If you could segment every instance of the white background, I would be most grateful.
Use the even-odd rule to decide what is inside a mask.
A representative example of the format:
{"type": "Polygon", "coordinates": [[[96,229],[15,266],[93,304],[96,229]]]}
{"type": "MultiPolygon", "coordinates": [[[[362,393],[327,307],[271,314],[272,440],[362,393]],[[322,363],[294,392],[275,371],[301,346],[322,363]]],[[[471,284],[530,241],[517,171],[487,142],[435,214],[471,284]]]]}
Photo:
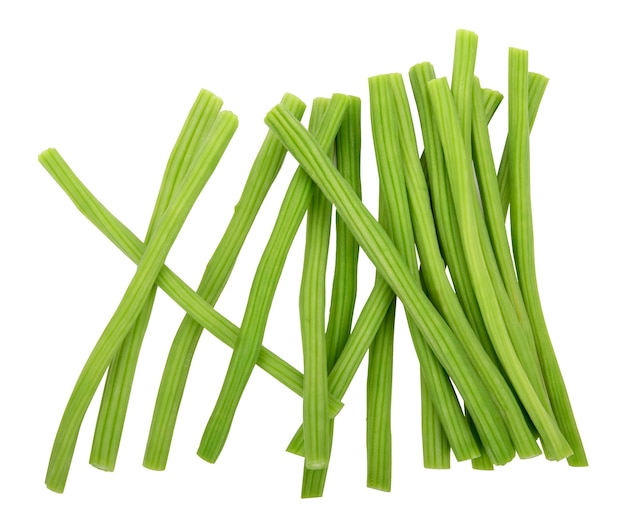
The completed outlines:
{"type": "MultiPolygon", "coordinates": [[[[280,530],[411,530],[429,526],[442,530],[624,530],[624,404],[624,220],[624,39],[616,2],[444,2],[331,2],[268,2],[3,2],[0,11],[0,229],[2,237],[2,280],[0,346],[0,530],[280,530]],[[543,460],[516,461],[491,473],[473,471],[468,463],[454,464],[450,471],[426,471],[421,464],[418,369],[401,312],[398,317],[393,410],[394,462],[392,493],[383,493],[365,488],[365,370],[358,372],[337,425],[333,458],[323,499],[300,500],[301,459],[283,452],[302,412],[299,398],[256,369],[244,396],[226,447],[216,465],[206,464],[194,454],[227,366],[230,351],[205,333],[194,360],[166,472],[144,470],[141,464],[153,403],[170,342],[183,314],[164,294],[159,294],[138,367],[116,472],[102,473],[87,464],[97,405],[86,416],[64,495],[48,492],[43,481],[55,430],[76,377],[132,276],[134,266],[82,217],[36,160],[39,152],[55,146],[96,196],[140,237],[145,233],[166,159],[198,90],[203,87],[221,96],[240,119],[239,130],[171,252],[167,263],[194,287],[229,218],[266,129],[262,117],[288,90],[306,101],[338,91],[363,97],[363,171],[365,203],[376,206],[376,176],[368,127],[367,76],[396,71],[406,73],[415,62],[432,61],[438,74],[450,76],[455,30],[466,27],[480,34],[477,72],[483,85],[506,92],[508,46],[529,49],[531,69],[551,78],[531,139],[537,268],[546,316],[588,453],[590,468],[577,469],[543,460]]],[[[239,324],[252,277],[294,165],[289,159],[260,214],[217,309],[239,324]]],[[[301,231],[289,257],[268,325],[265,344],[301,368],[297,299],[303,244],[301,231]]],[[[492,122],[493,149],[501,149],[506,127],[506,103],[492,122]]],[[[361,305],[372,284],[373,270],[361,254],[361,305]]]]}

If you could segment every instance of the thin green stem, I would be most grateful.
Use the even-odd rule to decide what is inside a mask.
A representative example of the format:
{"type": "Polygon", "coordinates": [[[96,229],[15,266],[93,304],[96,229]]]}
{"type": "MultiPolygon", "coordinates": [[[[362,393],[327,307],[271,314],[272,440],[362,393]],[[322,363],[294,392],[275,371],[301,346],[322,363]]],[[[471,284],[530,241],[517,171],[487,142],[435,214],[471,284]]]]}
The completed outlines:
{"type": "MultiPolygon", "coordinates": [[[[328,370],[331,370],[349,339],[356,298],[357,282],[358,244],[337,213],[336,218],[336,242],[335,267],[326,337],[328,364],[328,370]]],[[[361,193],[360,168],[361,134],[361,100],[357,97],[351,96],[346,115],[339,130],[335,144],[337,168],[353,188],[359,197],[361,193]]],[[[328,468],[314,470],[303,467],[302,498],[322,497],[324,489],[328,468]]],[[[334,419],[330,419],[330,431],[331,445],[334,429],[334,419]]],[[[300,453],[304,454],[303,434],[301,429],[298,433],[302,444],[300,453]]]]}
{"type": "Polygon", "coordinates": [[[509,54],[509,135],[512,148],[511,161],[511,230],[513,251],[521,290],[526,304],[541,357],[541,361],[550,399],[557,419],[558,425],[565,435],[574,452],[568,459],[570,465],[587,466],[587,459],[564,382],[549,335],[540,299],[536,274],[535,264],[530,182],[530,161],[529,138],[530,128],[528,94],[528,55],[526,51],[512,48],[509,54]]]}
{"type": "MultiPolygon", "coordinates": [[[[327,467],[330,456],[330,419],[327,402],[328,392],[328,357],[326,348],[325,315],[326,287],[325,283],[331,224],[332,206],[321,193],[317,187],[313,186],[310,195],[307,217],[305,251],[300,296],[300,318],[303,352],[304,370],[303,422],[305,449],[305,469],[323,469],[327,467]]],[[[328,102],[318,100],[321,104],[319,116],[323,115],[328,102]]],[[[311,124],[311,129],[319,131],[319,124],[311,124]]],[[[333,153],[334,144],[329,150],[329,156],[333,153]]]]}
{"type": "Polygon", "coordinates": [[[504,97],[503,93],[490,89],[486,88],[482,88],[481,92],[484,105],[484,112],[487,118],[487,122],[490,122],[493,116],[499,107],[504,97]]]}
{"type": "Polygon", "coordinates": [[[369,351],[367,382],[366,426],[367,472],[367,487],[389,492],[391,488],[392,457],[391,438],[391,404],[395,307],[395,299],[388,309],[369,351]]]}
{"type": "MultiPolygon", "coordinates": [[[[396,303],[395,298],[388,309],[369,349],[366,392],[366,441],[367,463],[367,487],[389,492],[391,489],[392,456],[391,433],[391,407],[396,303]]],[[[393,231],[388,200],[381,182],[379,179],[379,224],[391,236],[393,231]]],[[[376,282],[385,282],[377,271],[376,282]]],[[[370,99],[373,114],[376,106],[374,100],[370,99]]],[[[376,128],[376,120],[372,120],[372,129],[376,128]]]]}
{"type": "MultiPolygon", "coordinates": [[[[278,215],[277,220],[256,272],[241,326],[241,333],[238,337],[224,382],[216,403],[205,429],[198,451],[200,457],[211,463],[216,461],[226,441],[236,409],[255,364],[260,348],[272,301],[289,249],[308,206],[311,192],[311,182],[304,169],[299,168],[289,187],[278,215]]],[[[318,132],[320,142],[326,151],[332,146],[344,116],[349,100],[347,96],[334,95],[318,132]]]]}
{"type": "MultiPolygon", "coordinates": [[[[510,202],[510,160],[511,152],[509,136],[508,134],[498,170],[498,178],[501,202],[504,216],[506,218],[510,202]]],[[[528,100],[529,106],[529,129],[532,130],[537,113],[548,83],[548,78],[539,74],[529,72],[529,96],[528,100]]]]}
{"type": "MultiPolygon", "coordinates": [[[[228,279],[252,224],[285,158],[286,151],[273,133],[268,132],[249,173],[247,180],[230,222],[205,269],[197,290],[198,295],[206,300],[211,306],[215,305],[228,279]]],[[[204,328],[188,313],[181,323],[171,346],[163,373],[153,413],[152,420],[144,457],[144,466],[156,470],[165,469],[178,413],[194,353],[202,332],[204,328]]],[[[305,104],[293,95],[286,94],[281,102],[300,118],[304,112],[305,104]]]]}
{"type": "MultiPolygon", "coordinates": [[[[472,468],[476,470],[484,470],[489,471],[494,469],[494,465],[492,460],[491,460],[483,447],[481,442],[475,425],[473,421],[470,413],[468,411],[468,421],[471,429],[478,439],[481,450],[481,455],[477,457],[472,459],[472,468]]],[[[537,454],[541,453],[535,443],[535,447],[537,447],[537,454]]]]}
{"type": "Polygon", "coordinates": [[[451,89],[456,104],[463,138],[468,152],[471,152],[471,144],[473,88],[473,80],[477,53],[478,37],[475,33],[467,30],[458,30],[456,34],[451,89]]]}
{"type": "Polygon", "coordinates": [[[495,164],[493,158],[486,117],[483,111],[482,93],[478,79],[474,79],[474,109],[472,125],[472,149],[475,173],[480,193],[482,210],[492,250],[506,291],[523,332],[529,338],[528,343],[531,347],[529,356],[520,355],[521,360],[535,388],[546,405],[549,404],[538,356],[536,351],[530,322],[517,279],[506,232],[505,220],[501,207],[495,164]]]}
{"type": "MultiPolygon", "coordinates": [[[[340,216],[336,213],[336,241],[335,264],[326,337],[327,341],[328,369],[331,370],[344,347],[350,334],[357,292],[357,271],[359,246],[340,216]]],[[[361,196],[360,161],[361,139],[361,103],[359,98],[351,96],[349,107],[346,116],[338,133],[336,144],[336,162],[338,170],[351,185],[359,197],[361,196]]]]}
{"type": "MultiPolygon", "coordinates": [[[[448,469],[450,466],[450,457],[451,447],[443,425],[436,410],[420,368],[420,386],[422,426],[422,444],[424,467],[432,469],[448,469]]],[[[420,276],[423,289],[427,297],[432,300],[429,291],[428,283],[424,277],[424,273],[423,268],[420,268],[420,276]]],[[[481,453],[483,452],[479,436],[473,431],[475,441],[478,446],[481,453]]],[[[472,429],[471,421],[468,417],[468,424],[472,429]]]]}
{"type": "Polygon", "coordinates": [[[421,412],[422,444],[422,448],[423,464],[425,468],[432,469],[450,469],[450,444],[429,393],[428,388],[423,376],[420,374],[421,412]]]}
{"type": "MultiPolygon", "coordinates": [[[[45,484],[53,491],[63,492],[69,471],[71,460],[82,421],[89,405],[105,372],[121,343],[132,327],[140,312],[165,260],[167,254],[196,198],[217,165],[237,126],[237,118],[231,112],[221,112],[209,134],[204,148],[184,182],[184,186],[176,193],[168,209],[137,267],[137,270],[113,316],[100,337],[78,378],[63,415],[52,450],[45,484]]],[[[54,156],[48,151],[39,156],[42,161],[54,156]]]]}

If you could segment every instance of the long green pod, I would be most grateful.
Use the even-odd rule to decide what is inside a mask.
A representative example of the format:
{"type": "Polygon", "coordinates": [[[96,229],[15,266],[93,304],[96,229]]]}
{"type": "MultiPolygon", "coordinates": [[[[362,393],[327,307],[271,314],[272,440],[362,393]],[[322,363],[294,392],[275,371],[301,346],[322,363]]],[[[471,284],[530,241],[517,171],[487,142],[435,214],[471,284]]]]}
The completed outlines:
{"type": "MultiPolygon", "coordinates": [[[[165,260],[167,254],[196,198],[217,165],[237,126],[237,118],[232,113],[224,111],[219,115],[207,137],[204,148],[200,153],[185,180],[184,185],[179,188],[168,209],[137,267],[136,271],[118,307],[100,337],[79,376],[60,423],[51,454],[45,483],[51,490],[60,492],[64,489],[82,420],[104,374],[121,343],[132,327],[140,312],[165,260]]],[[[41,158],[46,158],[45,151],[41,158]]]]}
{"type": "MultiPolygon", "coordinates": [[[[256,157],[233,215],[205,270],[197,289],[198,295],[207,300],[211,307],[215,305],[230,275],[246,237],[261,206],[284,161],[286,151],[273,133],[268,132],[256,157]]],[[[165,469],[178,413],[194,353],[204,327],[187,314],[181,323],[171,346],[163,373],[153,413],[151,425],[143,461],[144,466],[156,470],[165,469]]],[[[303,102],[291,94],[286,94],[281,102],[297,116],[302,117],[305,107],[303,102]]]]}
{"type": "Polygon", "coordinates": [[[504,95],[498,91],[486,88],[482,88],[481,91],[482,96],[482,100],[484,104],[484,112],[487,118],[487,122],[490,122],[493,116],[499,107],[504,98],[504,95]]]}
{"type": "Polygon", "coordinates": [[[463,246],[477,299],[482,311],[488,331],[509,378],[513,384],[518,395],[544,442],[545,454],[555,459],[560,459],[570,455],[572,451],[563,435],[560,431],[552,414],[545,407],[524,370],[509,336],[509,331],[500,310],[500,304],[483,254],[475,209],[473,171],[470,158],[464,143],[453,97],[444,77],[428,83],[428,88],[433,107],[437,128],[443,147],[453,198],[458,216],[463,246]]]}
{"type": "MultiPolygon", "coordinates": [[[[338,214],[335,217],[336,241],[335,264],[329,314],[326,332],[326,342],[329,372],[331,370],[347,342],[350,335],[357,291],[358,244],[338,214]]],[[[335,157],[338,170],[351,185],[359,197],[361,193],[360,165],[361,145],[361,99],[350,95],[350,102],[335,142],[335,157]]],[[[301,494],[303,498],[321,497],[323,494],[328,468],[314,470],[304,467],[301,494]]],[[[331,446],[334,429],[334,419],[331,417],[330,426],[331,446]]],[[[304,454],[303,434],[301,430],[297,432],[301,437],[301,454],[304,454]]]]}
{"type": "MultiPolygon", "coordinates": [[[[328,392],[328,360],[325,329],[326,276],[331,224],[332,206],[317,187],[312,186],[307,213],[305,250],[299,302],[303,357],[304,390],[303,399],[303,422],[305,449],[305,469],[327,469],[330,454],[330,416],[327,402],[328,392]]],[[[318,98],[319,111],[316,118],[321,121],[329,102],[318,98]]],[[[311,120],[310,130],[319,131],[320,125],[311,120]]],[[[334,142],[329,151],[329,157],[333,154],[334,142]]]]}
{"type": "Polygon", "coordinates": [[[473,95],[473,80],[477,53],[478,37],[475,33],[470,31],[460,29],[456,33],[454,53],[453,70],[451,82],[451,91],[455,100],[462,134],[468,152],[471,152],[471,142],[473,95]]]}
{"type": "Polygon", "coordinates": [[[513,251],[520,285],[529,314],[539,351],[549,396],[560,428],[565,435],[574,452],[568,459],[571,466],[587,466],[587,460],[581,437],[573,413],[571,404],[548,331],[540,299],[536,275],[530,185],[530,160],[529,139],[530,127],[528,97],[528,52],[511,47],[509,54],[509,135],[512,147],[511,160],[511,231],[513,251]]]}
{"type": "MultiPolygon", "coordinates": [[[[127,227],[102,205],[76,176],[56,150],[48,150],[41,158],[41,163],[60,186],[84,216],[90,221],[128,257],[136,264],[140,261],[146,246],[127,227]]],[[[163,266],[156,281],[159,287],[210,333],[230,347],[234,347],[236,339],[239,334],[239,328],[214,309],[167,266],[163,266]]],[[[257,365],[299,396],[303,394],[303,374],[267,348],[262,346],[257,365]]],[[[329,397],[331,413],[336,415],[343,405],[335,397],[329,397]]]]}
{"type": "MultiPolygon", "coordinates": [[[[508,133],[498,169],[498,178],[501,202],[504,216],[506,218],[510,202],[510,173],[511,169],[510,164],[511,149],[509,136],[508,133]]],[[[529,109],[529,130],[532,131],[538,110],[549,80],[544,76],[533,72],[529,72],[529,95],[528,99],[529,109]]]]}
{"type": "MultiPolygon", "coordinates": [[[[260,261],[253,282],[237,342],[235,346],[223,385],[202,437],[198,451],[200,457],[211,463],[216,461],[225,443],[234,417],[235,411],[255,364],[260,348],[272,301],[289,249],[308,206],[311,192],[311,182],[304,169],[298,168],[286,194],[271,235],[260,261]]],[[[333,96],[317,135],[326,152],[332,146],[349,103],[349,97],[337,94],[333,96]]]]}
{"type": "MultiPolygon", "coordinates": [[[[443,426],[436,409],[421,371],[420,372],[420,404],[422,435],[421,439],[422,443],[422,457],[424,467],[430,469],[450,469],[450,461],[451,447],[443,426]]],[[[428,284],[423,274],[423,268],[420,268],[421,283],[424,291],[427,297],[432,300],[429,293],[428,284]]],[[[473,433],[478,447],[481,454],[485,454],[481,444],[479,436],[474,429],[473,433]]],[[[471,430],[472,428],[471,419],[467,418],[471,430]]],[[[473,462],[477,458],[472,458],[473,462]]]]}
{"type": "Polygon", "coordinates": [[[411,219],[422,267],[422,273],[426,282],[430,299],[462,342],[474,366],[482,376],[491,394],[499,404],[512,439],[518,454],[523,458],[536,456],[540,451],[528,426],[517,400],[499,369],[485,350],[466,316],[458,299],[446,275],[445,264],[438,243],[435,222],[430,205],[430,199],[426,182],[419,163],[415,132],[408,100],[401,75],[393,75],[388,78],[392,88],[399,126],[399,140],[404,164],[411,219]]]}
{"type": "MultiPolygon", "coordinates": [[[[359,246],[340,216],[336,213],[335,220],[336,244],[334,271],[327,329],[326,333],[328,361],[328,369],[331,370],[345,345],[351,330],[357,291],[357,274],[359,246]]],[[[361,194],[360,160],[361,144],[361,100],[357,97],[352,96],[344,121],[339,130],[336,141],[336,164],[339,171],[350,184],[360,198],[361,194]]]]}
{"type": "Polygon", "coordinates": [[[391,489],[392,457],[391,418],[391,403],[394,345],[395,303],[394,299],[388,310],[369,350],[366,392],[366,442],[367,464],[367,487],[389,492],[391,489]]]}
{"type": "MultiPolygon", "coordinates": [[[[387,491],[391,491],[392,456],[391,411],[396,306],[395,297],[388,309],[369,349],[367,365],[366,396],[366,429],[367,487],[387,491]]],[[[393,228],[391,222],[391,215],[382,183],[379,179],[379,223],[393,239],[393,228]]],[[[370,98],[373,113],[375,113],[375,99],[370,98]]],[[[376,282],[384,281],[377,271],[376,282]]],[[[377,120],[372,119],[372,130],[377,126],[377,120]]]]}
{"type": "Polygon", "coordinates": [[[509,443],[502,446],[502,434],[507,434],[498,409],[489,396],[481,379],[468,360],[459,341],[422,291],[415,286],[413,278],[401,255],[384,231],[335,168],[310,133],[283,107],[277,106],[266,115],[266,122],[277,134],[281,140],[337,209],[361,246],[396,294],[402,301],[407,312],[418,325],[422,333],[464,399],[471,408],[481,435],[481,439],[488,441],[493,448],[498,448],[498,454],[508,454],[509,443]]]}
{"type": "MultiPolygon", "coordinates": [[[[416,257],[413,231],[404,175],[406,171],[402,158],[399,137],[399,128],[394,101],[389,81],[389,74],[370,78],[369,82],[371,109],[372,132],[377,165],[381,187],[389,209],[389,218],[390,234],[411,273],[413,282],[418,289],[422,290],[416,257]]],[[[479,450],[465,419],[457,396],[447,375],[427,344],[415,323],[409,315],[408,323],[411,336],[420,364],[420,370],[427,384],[435,407],[444,426],[452,448],[458,460],[470,459],[479,455],[479,450]]]]}
{"type": "Polygon", "coordinates": [[[450,469],[450,444],[433,402],[428,391],[428,387],[422,375],[420,373],[420,398],[421,418],[422,440],[422,455],[424,467],[428,469],[450,469]]]}
{"type": "MultiPolygon", "coordinates": [[[[119,352],[114,358],[108,370],[93,439],[89,463],[108,472],[114,469],[118,453],[133,380],[140,350],[149,320],[157,289],[156,284],[148,295],[146,303],[130,332],[122,343],[119,352]]],[[[146,235],[144,242],[148,243],[163,215],[169,205],[177,187],[186,174],[193,159],[215,120],[223,103],[221,99],[208,91],[202,89],[193,105],[169,158],[146,235]]]]}

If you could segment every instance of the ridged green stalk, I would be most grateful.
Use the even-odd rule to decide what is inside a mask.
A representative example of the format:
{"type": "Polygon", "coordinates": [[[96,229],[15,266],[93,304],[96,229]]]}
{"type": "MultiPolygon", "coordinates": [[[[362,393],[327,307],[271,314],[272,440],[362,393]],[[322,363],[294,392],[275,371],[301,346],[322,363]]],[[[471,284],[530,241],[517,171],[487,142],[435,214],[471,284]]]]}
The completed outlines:
{"type": "MultiPolygon", "coordinates": [[[[358,244],[338,214],[336,214],[336,242],[335,265],[326,337],[328,364],[328,372],[332,369],[350,336],[356,296],[357,284],[358,244]]],[[[361,135],[361,100],[357,97],[351,96],[346,115],[339,130],[335,144],[336,165],[339,171],[350,184],[360,198],[361,191],[360,170],[361,135]]],[[[322,497],[328,470],[328,467],[315,470],[304,467],[301,494],[302,498],[322,497]]],[[[330,425],[331,445],[335,419],[331,418],[330,425]]],[[[300,429],[301,443],[301,454],[304,454],[303,434],[300,429]]],[[[329,389],[331,384],[329,375],[329,389]]]]}
{"type": "MultiPolygon", "coordinates": [[[[509,134],[508,134],[498,170],[498,180],[501,200],[504,217],[506,218],[510,202],[510,158],[511,152],[509,134]]],[[[528,99],[529,107],[529,130],[532,131],[538,110],[549,80],[545,76],[531,72],[529,72],[529,95],[528,99]]]]}
{"type": "Polygon", "coordinates": [[[509,55],[509,136],[512,148],[511,159],[511,231],[513,251],[521,289],[529,314],[539,351],[544,375],[551,403],[559,426],[573,450],[567,461],[574,466],[587,466],[587,459],[564,382],[549,335],[541,304],[536,276],[530,186],[530,161],[529,138],[530,128],[528,94],[528,55],[527,51],[511,48],[509,55]]]}
{"type": "MultiPolygon", "coordinates": [[[[316,470],[327,468],[330,455],[330,417],[327,403],[328,391],[328,360],[325,331],[326,273],[330,235],[332,207],[316,186],[312,186],[307,214],[305,250],[300,295],[300,325],[302,338],[304,387],[303,404],[303,422],[305,449],[305,468],[316,470]]],[[[322,119],[329,102],[325,100],[317,99],[320,111],[317,115],[318,120],[322,119]]],[[[314,131],[319,130],[321,124],[311,121],[310,129],[314,131]]],[[[334,142],[328,152],[331,157],[334,150],[334,142]]]]}
{"type": "Polygon", "coordinates": [[[389,307],[381,325],[369,350],[366,396],[366,440],[367,462],[367,487],[389,492],[391,490],[392,456],[391,417],[391,401],[394,346],[395,299],[389,307]]]}

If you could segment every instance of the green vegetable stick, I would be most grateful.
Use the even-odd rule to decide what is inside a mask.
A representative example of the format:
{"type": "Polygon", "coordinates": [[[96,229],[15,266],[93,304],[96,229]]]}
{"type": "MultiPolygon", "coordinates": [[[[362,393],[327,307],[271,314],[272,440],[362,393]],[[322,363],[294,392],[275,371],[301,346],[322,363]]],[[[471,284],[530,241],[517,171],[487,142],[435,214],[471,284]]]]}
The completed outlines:
{"type": "MultiPolygon", "coordinates": [[[[145,305],[133,327],[122,343],[119,353],[115,356],[108,370],[93,440],[89,463],[108,472],[114,469],[118,452],[135,371],[140,350],[149,320],[157,289],[156,284],[150,292],[145,305]]],[[[201,90],[192,108],[169,158],[144,242],[148,243],[168,206],[178,185],[186,174],[194,157],[215,120],[223,103],[221,99],[207,91],[201,90]]]]}
{"type": "Polygon", "coordinates": [[[451,89],[457,107],[462,135],[468,152],[471,153],[471,129],[473,101],[473,81],[477,52],[478,36],[473,32],[466,30],[458,30],[456,34],[451,89]]]}
{"type": "MultiPolygon", "coordinates": [[[[422,436],[422,455],[424,467],[428,469],[450,469],[450,455],[451,447],[443,426],[435,408],[433,401],[429,393],[423,377],[420,371],[420,401],[422,436]]],[[[420,268],[420,277],[422,286],[425,294],[432,301],[429,291],[428,284],[425,279],[423,273],[423,268],[420,268]]],[[[485,454],[478,435],[474,429],[472,432],[481,455],[485,454]]],[[[471,419],[466,414],[469,427],[472,429],[471,419]]]]}
{"type": "MultiPolygon", "coordinates": [[[[231,112],[221,112],[207,138],[206,147],[195,161],[194,167],[173,199],[167,214],[162,220],[138,265],[137,270],[111,320],[103,332],[78,379],[67,405],[57,433],[51,454],[46,480],[46,484],[52,491],[63,492],[82,419],[104,374],[121,342],[133,325],[140,312],[164,262],[165,258],[193,203],[217,165],[237,126],[237,118],[231,112]]],[[[46,159],[46,151],[41,157],[46,159]]]]}
{"type": "Polygon", "coordinates": [[[337,209],[359,243],[403,303],[407,312],[419,326],[425,338],[456,385],[465,402],[470,405],[483,441],[488,441],[495,457],[505,457],[510,460],[512,446],[496,405],[492,401],[481,379],[467,359],[458,340],[423,292],[416,287],[412,276],[402,257],[387,235],[336,170],[315,141],[299,122],[284,107],[276,106],[266,117],[266,123],[277,135],[337,209]]]}
{"type": "MultiPolygon", "coordinates": [[[[428,469],[450,469],[450,444],[445,431],[435,408],[426,383],[422,374],[420,373],[421,415],[423,466],[428,469]]],[[[475,440],[479,440],[478,434],[475,440]]]]}
{"type": "MultiPolygon", "coordinates": [[[[350,334],[357,292],[357,271],[359,246],[340,216],[336,213],[336,241],[335,264],[327,329],[326,333],[328,360],[328,369],[331,370],[344,347],[350,334]]],[[[359,98],[351,97],[347,113],[336,140],[336,163],[339,171],[351,185],[359,197],[361,196],[360,163],[361,137],[361,103],[359,98]]]]}
{"type": "MultiPolygon", "coordinates": [[[[275,225],[256,272],[238,338],[220,394],[204,432],[198,451],[200,457],[211,463],[216,461],[224,445],[233,420],[236,408],[257,359],[272,300],[288,251],[309,203],[311,184],[304,170],[299,168],[286,194],[275,225]]],[[[326,151],[332,146],[349,101],[348,96],[334,95],[320,127],[319,138],[326,151]]]]}
{"type": "Polygon", "coordinates": [[[545,407],[524,370],[510,339],[506,324],[499,309],[500,304],[490,277],[481,246],[473,196],[473,171],[470,158],[464,144],[453,98],[445,77],[428,83],[428,88],[433,106],[437,127],[444,151],[455,206],[458,214],[463,246],[476,295],[492,340],[510,379],[533,422],[543,439],[545,455],[560,459],[569,456],[572,451],[559,429],[551,413],[545,407]]]}
{"type": "MultiPolygon", "coordinates": [[[[389,492],[391,488],[392,460],[391,411],[395,317],[396,304],[395,297],[388,309],[369,349],[366,395],[366,441],[367,463],[367,487],[389,492]]],[[[381,181],[379,181],[379,222],[386,232],[391,235],[392,229],[389,209],[381,181]]],[[[377,282],[385,282],[377,271],[376,277],[377,282]]],[[[372,120],[372,128],[377,127],[372,120]]],[[[375,100],[370,99],[373,106],[375,100]]]]}
{"type": "Polygon", "coordinates": [[[481,89],[482,94],[482,98],[484,105],[484,112],[487,118],[487,122],[489,123],[502,101],[505,96],[501,93],[491,89],[485,88],[481,89]]]}
{"type": "Polygon", "coordinates": [[[530,186],[530,167],[529,134],[530,130],[528,96],[528,55],[527,51],[511,48],[509,55],[509,135],[512,148],[511,157],[511,224],[512,246],[520,285],[529,314],[539,349],[549,395],[560,428],[565,435],[574,452],[567,460],[571,466],[584,466],[588,465],[586,456],[563,379],[549,335],[540,300],[535,265],[530,186]]]}
{"type": "MultiPolygon", "coordinates": [[[[349,338],[356,299],[358,254],[358,244],[340,217],[336,214],[336,243],[335,266],[326,338],[329,371],[331,370],[349,338]]],[[[361,189],[360,175],[361,125],[361,100],[357,97],[351,96],[346,115],[339,130],[335,143],[337,168],[351,185],[360,198],[361,189]]],[[[314,470],[304,467],[301,496],[305,498],[322,497],[328,468],[314,470]]],[[[334,424],[334,419],[331,418],[330,425],[331,446],[334,424]]],[[[304,454],[303,436],[301,453],[304,454]]]]}
{"type": "MultiPolygon", "coordinates": [[[[249,230],[284,160],[287,151],[272,133],[268,132],[251,170],[232,218],[212,256],[206,268],[197,290],[198,294],[209,302],[211,306],[215,305],[228,279],[249,230]]],[[[166,465],[175,425],[192,359],[203,328],[191,315],[186,315],[181,324],[172,343],[157,396],[144,457],[144,466],[156,470],[164,470],[166,465]]],[[[305,108],[304,103],[294,96],[287,93],[281,101],[296,115],[301,117],[305,108]]]]}
{"type": "Polygon", "coordinates": [[[536,456],[540,451],[532,434],[528,429],[524,415],[514,395],[499,370],[483,347],[466,316],[446,276],[445,265],[438,244],[435,223],[430,207],[430,199],[426,183],[419,162],[413,123],[404,84],[400,75],[388,75],[387,80],[393,92],[399,127],[399,138],[406,176],[406,183],[411,217],[424,277],[430,298],[454,332],[461,340],[474,366],[482,376],[491,394],[499,404],[513,442],[519,455],[524,458],[536,456]]]}
{"type": "MultiPolygon", "coordinates": [[[[325,300],[326,286],[325,282],[331,225],[332,207],[316,186],[312,186],[307,214],[305,251],[300,296],[300,325],[302,338],[304,387],[303,400],[303,421],[305,452],[305,468],[315,470],[327,468],[330,455],[330,417],[327,403],[328,391],[328,357],[326,347],[325,322],[325,300]]],[[[311,131],[319,131],[321,119],[328,107],[328,100],[318,99],[317,103],[319,111],[312,117],[310,127],[311,131]]],[[[328,151],[329,156],[333,155],[334,141],[328,151]]]]}
{"type": "MultiPolygon", "coordinates": [[[[75,175],[55,150],[48,150],[41,158],[42,164],[75,204],[81,213],[86,217],[126,255],[136,263],[140,261],[146,246],[101,204],[75,175]]],[[[220,314],[165,265],[157,277],[157,284],[196,321],[220,340],[230,347],[234,346],[239,330],[236,326],[220,314]]],[[[262,346],[257,364],[263,369],[295,393],[302,397],[303,375],[284,360],[262,346]]],[[[333,397],[328,397],[331,411],[335,415],[343,405],[333,397]]]]}
{"type": "MultiPolygon", "coordinates": [[[[505,144],[498,171],[498,178],[502,207],[505,218],[509,207],[510,199],[510,158],[511,152],[509,136],[507,133],[507,138],[505,144]]],[[[544,76],[530,72],[528,73],[529,79],[529,130],[532,131],[538,110],[549,80],[544,76]]]]}

